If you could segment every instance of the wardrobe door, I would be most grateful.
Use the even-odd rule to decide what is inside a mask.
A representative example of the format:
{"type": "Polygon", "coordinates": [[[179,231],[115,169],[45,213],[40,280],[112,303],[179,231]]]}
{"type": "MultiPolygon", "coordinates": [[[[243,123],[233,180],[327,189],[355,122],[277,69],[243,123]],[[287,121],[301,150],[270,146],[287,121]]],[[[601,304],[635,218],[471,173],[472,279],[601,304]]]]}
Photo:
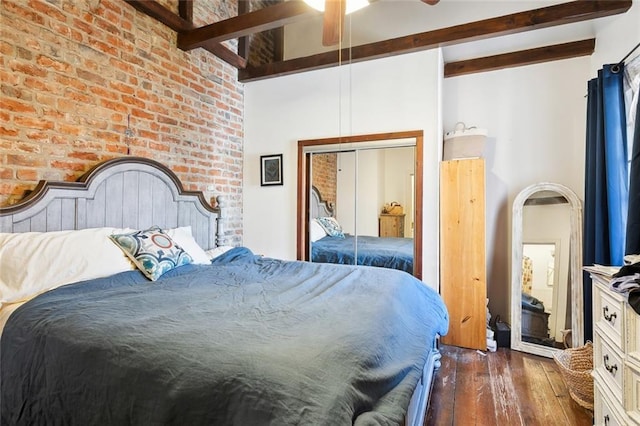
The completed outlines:
{"type": "Polygon", "coordinates": [[[450,315],[449,333],[441,338],[441,343],[475,349],[486,350],[486,277],[485,254],[485,172],[483,159],[442,161],[440,172],[440,259],[441,279],[440,290],[450,315]]]}

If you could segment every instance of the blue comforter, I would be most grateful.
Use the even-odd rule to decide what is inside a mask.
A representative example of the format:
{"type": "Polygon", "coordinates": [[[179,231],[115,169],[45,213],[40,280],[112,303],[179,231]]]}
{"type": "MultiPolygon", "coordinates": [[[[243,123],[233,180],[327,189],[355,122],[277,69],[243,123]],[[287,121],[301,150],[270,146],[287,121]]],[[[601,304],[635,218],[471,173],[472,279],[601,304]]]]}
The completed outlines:
{"type": "Polygon", "coordinates": [[[136,271],[62,287],[38,296],[15,311],[9,319],[0,341],[0,424],[134,425],[388,425],[401,422],[435,334],[446,334],[449,316],[438,294],[405,272],[376,268],[280,261],[254,256],[249,250],[237,247],[207,265],[187,265],[171,271],[153,283],[136,271]]]}
{"type": "Polygon", "coordinates": [[[357,265],[377,266],[401,270],[406,272],[413,273],[413,267],[414,247],[412,238],[406,238],[359,236],[346,235],[344,239],[335,237],[327,236],[312,243],[312,262],[347,264],[355,264],[355,249],[357,240],[357,265]]]}

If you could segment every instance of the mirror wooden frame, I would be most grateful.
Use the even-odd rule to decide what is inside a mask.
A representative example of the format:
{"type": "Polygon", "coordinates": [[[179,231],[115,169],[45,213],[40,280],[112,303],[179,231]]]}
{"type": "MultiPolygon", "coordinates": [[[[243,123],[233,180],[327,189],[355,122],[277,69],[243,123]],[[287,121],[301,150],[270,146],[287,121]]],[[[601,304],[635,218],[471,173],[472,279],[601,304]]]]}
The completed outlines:
{"type": "Polygon", "coordinates": [[[513,202],[512,231],[512,259],[511,320],[511,349],[551,358],[559,349],[522,341],[521,320],[522,322],[521,290],[523,247],[523,210],[525,203],[533,194],[543,191],[552,191],[561,195],[568,201],[570,212],[570,245],[569,278],[571,286],[571,323],[572,347],[578,347],[584,344],[583,288],[582,279],[582,205],[580,200],[572,190],[561,184],[544,182],[531,185],[520,192],[513,202]]]}
{"type": "Polygon", "coordinates": [[[297,260],[308,260],[309,246],[307,225],[309,221],[310,179],[310,159],[309,150],[315,147],[319,148],[329,145],[366,143],[410,139],[415,139],[415,195],[414,218],[414,276],[421,280],[422,276],[422,235],[423,179],[423,140],[424,136],[422,130],[369,134],[318,139],[298,140],[297,195],[297,233],[296,242],[297,260]]]}

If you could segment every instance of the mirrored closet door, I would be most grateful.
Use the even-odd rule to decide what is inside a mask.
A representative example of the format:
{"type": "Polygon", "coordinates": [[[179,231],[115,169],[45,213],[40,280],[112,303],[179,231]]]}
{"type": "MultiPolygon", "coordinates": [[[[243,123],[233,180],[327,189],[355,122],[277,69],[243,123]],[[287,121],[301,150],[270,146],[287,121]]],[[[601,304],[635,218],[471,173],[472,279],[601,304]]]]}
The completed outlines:
{"type": "Polygon", "coordinates": [[[298,197],[298,258],[317,262],[372,265],[398,269],[421,276],[421,240],[416,230],[421,229],[421,212],[417,209],[422,172],[417,159],[422,149],[422,131],[335,138],[299,142],[298,197]]]}

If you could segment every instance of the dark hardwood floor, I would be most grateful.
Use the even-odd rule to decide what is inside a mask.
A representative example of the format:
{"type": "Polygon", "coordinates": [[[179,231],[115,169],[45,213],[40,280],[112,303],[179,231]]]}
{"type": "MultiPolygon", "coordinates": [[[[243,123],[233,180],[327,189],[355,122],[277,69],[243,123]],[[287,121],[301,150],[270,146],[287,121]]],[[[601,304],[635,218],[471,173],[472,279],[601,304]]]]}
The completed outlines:
{"type": "Polygon", "coordinates": [[[429,407],[424,426],[465,426],[469,425],[488,426],[544,425],[573,426],[592,425],[592,412],[579,405],[571,398],[558,368],[553,359],[546,358],[501,348],[496,352],[480,353],[474,350],[441,345],[442,365],[436,373],[429,407]]]}

